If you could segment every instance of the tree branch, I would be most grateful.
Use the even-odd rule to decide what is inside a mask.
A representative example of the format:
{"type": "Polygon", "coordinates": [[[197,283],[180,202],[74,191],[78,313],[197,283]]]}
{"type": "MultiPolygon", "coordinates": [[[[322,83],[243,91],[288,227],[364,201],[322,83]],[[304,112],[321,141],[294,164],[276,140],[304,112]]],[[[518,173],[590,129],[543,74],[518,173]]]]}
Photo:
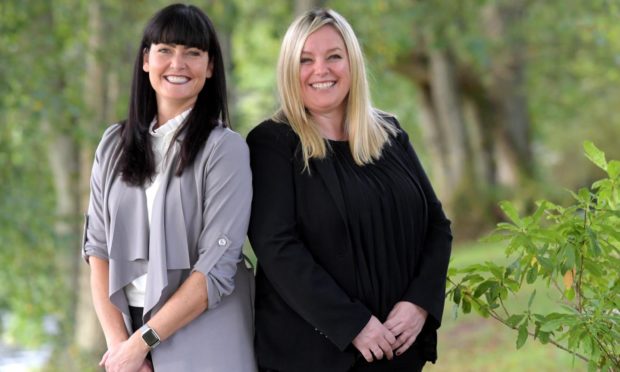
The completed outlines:
{"type": "MultiPolygon", "coordinates": [[[[490,316],[512,330],[517,330],[517,328],[510,325],[506,322],[506,320],[499,315],[492,309],[489,308],[488,305],[482,302],[477,298],[474,297],[466,292],[463,292],[463,296],[468,298],[471,302],[475,302],[480,308],[486,308],[490,316]]],[[[590,359],[583,355],[577,352],[573,351],[562,345],[558,342],[550,338],[548,342],[560,349],[565,351],[581,359],[586,362],[590,362],[590,359]]],[[[534,333],[528,330],[528,333],[532,338],[537,339],[534,333]]],[[[448,280],[452,285],[456,285],[449,277],[448,280]]],[[[500,303],[503,305],[500,297],[500,303]]],[[[506,309],[504,308],[508,315],[509,315],[506,309]]],[[[599,340],[596,341],[600,344],[599,340]]],[[[611,356],[612,360],[614,360],[611,356]]]]}

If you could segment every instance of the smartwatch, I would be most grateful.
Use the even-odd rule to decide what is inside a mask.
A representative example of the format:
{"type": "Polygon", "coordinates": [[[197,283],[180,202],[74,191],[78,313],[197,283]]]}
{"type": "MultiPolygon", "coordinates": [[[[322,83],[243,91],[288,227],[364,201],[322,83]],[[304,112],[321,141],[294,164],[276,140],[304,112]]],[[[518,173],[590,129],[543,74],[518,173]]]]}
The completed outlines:
{"type": "Polygon", "coordinates": [[[147,324],[144,324],[140,329],[141,335],[143,339],[148,346],[151,351],[153,349],[160,344],[160,338],[158,334],[147,324]]]}

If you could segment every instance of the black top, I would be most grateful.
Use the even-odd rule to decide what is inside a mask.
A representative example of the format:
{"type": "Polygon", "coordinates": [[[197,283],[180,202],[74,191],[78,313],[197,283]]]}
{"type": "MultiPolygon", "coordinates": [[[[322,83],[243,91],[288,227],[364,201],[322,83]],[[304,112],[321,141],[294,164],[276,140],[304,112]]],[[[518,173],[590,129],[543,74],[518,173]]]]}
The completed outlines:
{"type": "Polygon", "coordinates": [[[347,141],[329,141],[333,151],[331,157],[341,186],[347,213],[346,217],[353,251],[357,296],[383,323],[397,301],[401,301],[414,275],[415,260],[414,247],[421,246],[423,239],[423,201],[417,185],[404,168],[397,151],[405,152],[401,147],[387,145],[380,159],[371,164],[360,166],[355,163],[347,141]]]}
{"type": "Polygon", "coordinates": [[[378,318],[385,317],[395,302],[409,301],[425,309],[429,315],[423,328],[411,349],[391,362],[389,368],[383,368],[382,363],[374,362],[379,371],[393,370],[398,358],[410,366],[408,355],[413,355],[416,360],[436,361],[436,330],[439,326],[444,305],[446,274],[450,252],[451,236],[449,220],[445,217],[440,204],[407,136],[394,118],[388,118],[398,131],[376,164],[364,166],[361,176],[354,170],[347,171],[346,162],[336,160],[339,155],[335,152],[325,159],[310,159],[306,172],[299,138],[288,124],[266,120],[249,133],[247,138],[253,175],[253,202],[248,236],[258,259],[256,280],[255,317],[255,349],[260,368],[289,372],[347,372],[360,358],[359,353],[351,343],[374,313],[378,318]],[[359,270],[357,261],[364,258],[370,269],[359,270]],[[380,237],[367,246],[367,236],[380,237]],[[365,252],[375,252],[370,260],[365,252]],[[380,215],[365,209],[380,210],[380,215]],[[361,246],[353,241],[366,241],[361,246]],[[355,214],[358,222],[351,224],[355,214]],[[360,292],[370,287],[368,294],[360,292]],[[375,293],[386,298],[375,298],[375,293]],[[365,180],[351,185],[357,179],[365,180]],[[385,306],[377,311],[376,306],[385,306]]]}

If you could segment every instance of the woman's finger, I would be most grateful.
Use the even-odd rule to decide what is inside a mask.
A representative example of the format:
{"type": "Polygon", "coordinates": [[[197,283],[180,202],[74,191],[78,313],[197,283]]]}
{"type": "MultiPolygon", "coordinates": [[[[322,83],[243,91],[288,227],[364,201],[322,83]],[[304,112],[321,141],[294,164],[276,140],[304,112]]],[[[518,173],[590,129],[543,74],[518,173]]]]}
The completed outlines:
{"type": "Polygon", "coordinates": [[[393,349],[391,344],[386,341],[384,341],[380,343],[379,346],[381,349],[383,356],[384,356],[389,360],[391,360],[393,357],[393,349]]]}
{"type": "Polygon", "coordinates": [[[376,349],[371,350],[374,357],[374,360],[379,360],[383,358],[383,351],[378,346],[374,348],[376,349]]]}
{"type": "Polygon", "coordinates": [[[361,350],[360,352],[366,361],[370,363],[371,362],[373,361],[373,356],[372,352],[368,349],[363,349],[365,350],[361,350]]]}
{"type": "Polygon", "coordinates": [[[396,355],[400,355],[407,351],[409,348],[415,341],[417,337],[412,335],[413,336],[408,337],[405,343],[397,349],[396,350],[396,355]]]}
{"type": "Polygon", "coordinates": [[[99,363],[99,366],[102,367],[105,365],[106,359],[107,361],[109,351],[106,351],[102,357],[99,363]]]}

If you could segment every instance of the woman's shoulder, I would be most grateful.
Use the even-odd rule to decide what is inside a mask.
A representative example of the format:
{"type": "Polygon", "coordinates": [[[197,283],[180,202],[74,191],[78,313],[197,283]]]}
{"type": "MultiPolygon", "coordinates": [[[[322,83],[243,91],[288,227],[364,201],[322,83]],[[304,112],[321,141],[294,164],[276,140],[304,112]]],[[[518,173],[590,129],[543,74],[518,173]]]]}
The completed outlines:
{"type": "Polygon", "coordinates": [[[97,156],[100,158],[112,152],[117,148],[120,143],[122,124],[120,123],[116,123],[109,126],[104,132],[98,145],[97,150],[97,156]]]}
{"type": "Polygon", "coordinates": [[[219,126],[214,127],[209,135],[205,148],[208,149],[213,149],[223,147],[229,147],[242,150],[246,150],[247,146],[242,136],[237,132],[227,127],[221,125],[217,125],[219,126]]]}
{"type": "Polygon", "coordinates": [[[396,115],[391,113],[380,110],[375,108],[374,110],[375,112],[376,118],[377,116],[382,123],[382,124],[391,126],[399,131],[403,130],[402,129],[396,115]]]}
{"type": "Polygon", "coordinates": [[[274,120],[272,117],[261,122],[250,131],[247,137],[247,140],[250,145],[255,142],[268,141],[277,144],[287,144],[295,147],[299,139],[299,138],[293,130],[291,126],[286,122],[274,120]]]}

